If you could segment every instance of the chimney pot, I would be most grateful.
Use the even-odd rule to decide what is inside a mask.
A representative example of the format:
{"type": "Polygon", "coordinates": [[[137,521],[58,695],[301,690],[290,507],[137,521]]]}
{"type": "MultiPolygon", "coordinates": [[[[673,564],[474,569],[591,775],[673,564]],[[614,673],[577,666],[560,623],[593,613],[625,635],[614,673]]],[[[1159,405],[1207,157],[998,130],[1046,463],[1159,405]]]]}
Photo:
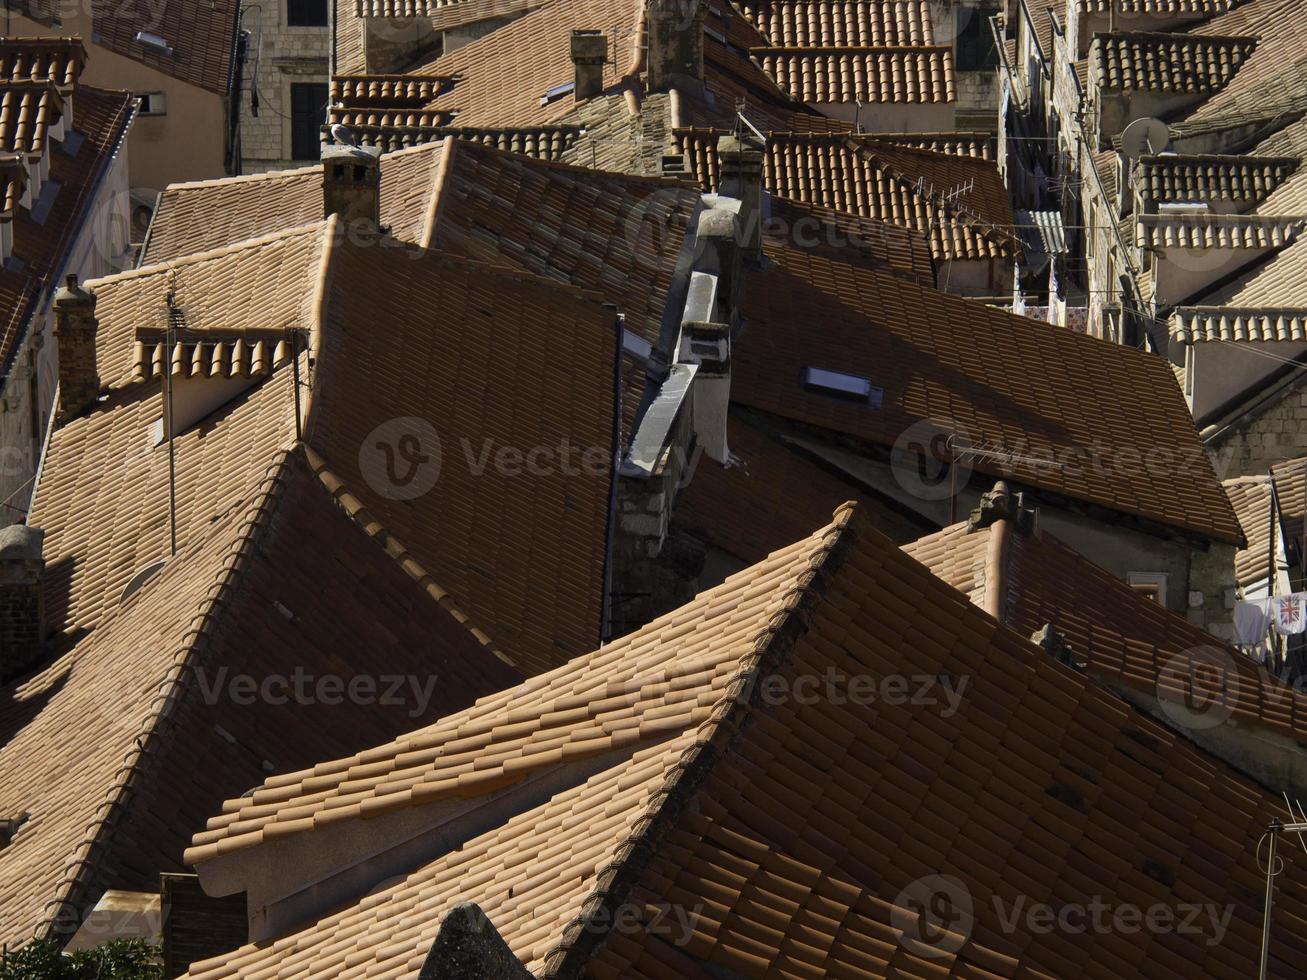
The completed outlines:
{"type": "Polygon", "coordinates": [[[12,525],[0,530],[0,682],[21,674],[40,660],[43,650],[43,610],[41,581],[44,570],[43,549],[44,530],[24,525],[12,525]]]}
{"type": "Polygon", "coordinates": [[[60,397],[57,421],[62,423],[78,415],[98,399],[101,388],[96,355],[96,335],[98,322],[95,316],[96,298],[93,293],[80,286],[76,275],[68,275],[65,286],[56,292],[53,303],[55,313],[60,397]]]}
{"type": "Polygon", "coordinates": [[[347,227],[365,226],[369,231],[376,231],[380,223],[380,148],[372,146],[354,146],[334,144],[324,147],[322,155],[323,173],[324,216],[337,215],[347,227]]]}
{"type": "Polygon", "coordinates": [[[578,101],[592,98],[602,93],[604,67],[608,57],[608,38],[599,30],[574,30],[571,35],[571,56],[575,69],[574,99],[578,101]]]}

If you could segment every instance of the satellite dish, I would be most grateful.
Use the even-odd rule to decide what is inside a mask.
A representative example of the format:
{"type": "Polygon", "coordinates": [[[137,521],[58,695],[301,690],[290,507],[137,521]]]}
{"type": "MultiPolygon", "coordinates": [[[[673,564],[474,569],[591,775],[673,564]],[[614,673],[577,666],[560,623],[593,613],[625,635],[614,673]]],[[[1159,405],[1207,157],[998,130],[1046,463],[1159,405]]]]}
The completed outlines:
{"type": "Polygon", "coordinates": [[[331,124],[330,132],[333,139],[339,144],[347,146],[355,146],[356,144],[354,135],[349,128],[339,123],[331,124]]]}
{"type": "Polygon", "coordinates": [[[1129,124],[1121,135],[1122,153],[1132,161],[1137,160],[1141,155],[1162,153],[1169,145],[1170,136],[1168,126],[1160,120],[1145,116],[1129,124]]]}

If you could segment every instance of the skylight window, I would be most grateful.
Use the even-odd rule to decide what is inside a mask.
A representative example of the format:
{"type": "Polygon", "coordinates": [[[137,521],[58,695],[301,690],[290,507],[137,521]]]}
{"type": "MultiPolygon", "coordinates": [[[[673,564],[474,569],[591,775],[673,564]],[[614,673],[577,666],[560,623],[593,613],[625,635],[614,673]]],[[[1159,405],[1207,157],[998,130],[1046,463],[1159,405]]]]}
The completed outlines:
{"type": "Polygon", "coordinates": [[[135,36],[135,40],[145,47],[166,57],[172,57],[174,52],[165,39],[155,34],[139,30],[135,36]]]}
{"type": "Polygon", "coordinates": [[[574,89],[575,85],[575,80],[550,88],[540,100],[540,105],[544,106],[552,103],[571,93],[574,89]]]}
{"type": "Polygon", "coordinates": [[[875,386],[865,377],[814,367],[804,367],[801,384],[807,391],[866,405],[879,410],[883,399],[883,389],[875,386]]]}

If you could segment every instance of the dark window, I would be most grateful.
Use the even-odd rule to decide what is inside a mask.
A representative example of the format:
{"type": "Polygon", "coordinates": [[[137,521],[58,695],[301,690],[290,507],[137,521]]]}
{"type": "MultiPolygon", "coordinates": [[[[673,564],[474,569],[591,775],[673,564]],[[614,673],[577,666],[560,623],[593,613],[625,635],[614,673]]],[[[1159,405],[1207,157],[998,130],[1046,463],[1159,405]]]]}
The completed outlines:
{"type": "Polygon", "coordinates": [[[956,11],[960,29],[957,36],[956,51],[957,69],[962,71],[989,70],[997,68],[999,61],[998,52],[990,22],[990,18],[997,13],[997,9],[983,8],[959,8],[956,11]]]}
{"type": "Polygon", "coordinates": [[[325,121],[325,115],[328,98],[328,85],[319,83],[291,84],[292,154],[293,160],[317,160],[320,156],[321,128],[325,121]]]}
{"type": "Polygon", "coordinates": [[[287,0],[287,22],[288,26],[324,27],[328,25],[328,13],[327,0],[287,0]]]}

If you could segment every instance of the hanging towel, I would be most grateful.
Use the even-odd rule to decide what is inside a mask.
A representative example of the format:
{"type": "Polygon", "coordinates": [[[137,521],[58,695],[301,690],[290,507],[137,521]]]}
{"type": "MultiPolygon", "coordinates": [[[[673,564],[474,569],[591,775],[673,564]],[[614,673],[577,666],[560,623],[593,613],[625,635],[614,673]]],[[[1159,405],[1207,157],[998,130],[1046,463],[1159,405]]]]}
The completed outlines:
{"type": "Polygon", "coordinates": [[[1236,639],[1240,646],[1256,646],[1262,642],[1270,625],[1271,613],[1269,607],[1272,600],[1263,599],[1258,601],[1237,601],[1234,610],[1234,624],[1236,639]]]}

